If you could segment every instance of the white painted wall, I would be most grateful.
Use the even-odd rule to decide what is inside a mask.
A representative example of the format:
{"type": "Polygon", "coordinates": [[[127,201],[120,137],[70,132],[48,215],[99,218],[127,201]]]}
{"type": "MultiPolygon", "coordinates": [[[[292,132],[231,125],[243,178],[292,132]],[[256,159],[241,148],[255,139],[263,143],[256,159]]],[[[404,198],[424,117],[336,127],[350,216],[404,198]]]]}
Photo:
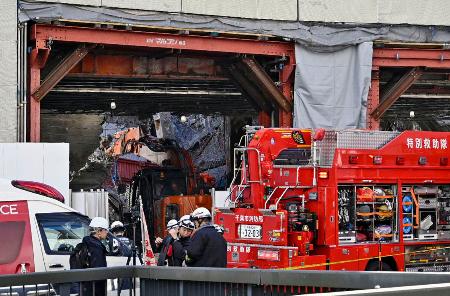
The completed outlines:
{"type": "Polygon", "coordinates": [[[297,0],[248,0],[244,1],[238,0],[229,0],[225,1],[221,0],[182,0],[182,12],[186,13],[212,15],[225,16],[231,16],[244,18],[263,19],[292,20],[297,20],[297,0]]]}
{"type": "MultiPolygon", "coordinates": [[[[124,8],[140,10],[174,12],[247,18],[301,21],[328,22],[367,23],[407,24],[430,25],[450,25],[448,14],[450,10],[450,0],[444,0],[225,0],[103,0],[34,0],[38,2],[50,2],[124,8]]],[[[3,2],[16,2],[8,0],[3,2]]]]}
{"type": "Polygon", "coordinates": [[[69,143],[0,143],[0,178],[14,179],[41,182],[52,186],[62,193],[66,200],[68,200],[69,194],[69,143]]]}

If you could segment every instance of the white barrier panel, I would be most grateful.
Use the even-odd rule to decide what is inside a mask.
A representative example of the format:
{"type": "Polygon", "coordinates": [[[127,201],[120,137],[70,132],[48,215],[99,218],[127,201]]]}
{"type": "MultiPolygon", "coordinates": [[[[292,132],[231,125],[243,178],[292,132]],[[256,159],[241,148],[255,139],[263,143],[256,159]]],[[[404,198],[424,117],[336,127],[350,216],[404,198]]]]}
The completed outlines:
{"type": "Polygon", "coordinates": [[[69,188],[69,143],[0,143],[0,178],[24,180],[45,183],[57,189],[64,196],[67,205],[70,193],[69,188]]]}
{"type": "Polygon", "coordinates": [[[107,192],[103,190],[93,190],[87,191],[71,192],[71,197],[69,202],[69,206],[81,213],[91,218],[99,216],[99,217],[103,217],[109,220],[109,208],[108,201],[109,197],[107,192]]]}
{"type": "Polygon", "coordinates": [[[223,208],[229,206],[229,201],[227,204],[227,199],[228,199],[230,192],[228,191],[220,191],[214,190],[213,193],[213,207],[216,208],[223,208]]]}

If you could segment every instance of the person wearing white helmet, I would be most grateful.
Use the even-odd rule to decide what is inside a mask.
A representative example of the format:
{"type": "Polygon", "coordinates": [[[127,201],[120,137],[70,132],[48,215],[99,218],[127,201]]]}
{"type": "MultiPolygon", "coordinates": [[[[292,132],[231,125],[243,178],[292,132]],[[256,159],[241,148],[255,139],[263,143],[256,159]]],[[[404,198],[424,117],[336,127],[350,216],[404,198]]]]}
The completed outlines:
{"type": "Polygon", "coordinates": [[[196,229],[192,235],[190,243],[186,250],[187,255],[186,258],[186,265],[194,267],[226,267],[227,263],[227,243],[221,234],[218,233],[211,221],[212,219],[210,211],[203,207],[195,209],[191,216],[191,220],[195,223],[196,229]]]}
{"type": "Polygon", "coordinates": [[[173,243],[178,237],[178,221],[172,218],[167,224],[166,230],[168,234],[164,239],[156,238],[155,243],[157,247],[157,252],[159,252],[158,262],[158,266],[174,266],[173,249],[173,243]]]}
{"type": "Polygon", "coordinates": [[[179,229],[178,232],[178,239],[173,242],[173,248],[174,266],[182,266],[186,256],[186,249],[189,245],[191,236],[193,231],[194,231],[195,227],[194,223],[190,219],[190,215],[185,215],[180,218],[178,222],[179,229]]]}
{"type": "MultiPolygon", "coordinates": [[[[107,220],[102,217],[94,217],[91,221],[89,225],[90,229],[90,235],[83,238],[82,243],[86,244],[89,252],[89,268],[103,267],[107,267],[106,257],[107,251],[105,246],[102,242],[107,238],[109,225],[107,220]]],[[[95,281],[95,295],[106,295],[106,281],[95,281]]],[[[92,295],[92,285],[83,285],[83,295],[92,295]]]]}
{"type": "MultiPolygon", "coordinates": [[[[120,221],[115,221],[111,224],[110,229],[110,231],[113,236],[112,240],[117,239],[119,243],[118,247],[120,252],[117,253],[122,256],[129,256],[131,253],[131,247],[132,245],[130,239],[124,235],[125,233],[125,229],[124,224],[120,221]]],[[[112,250],[115,251],[115,249],[112,250]]]]}

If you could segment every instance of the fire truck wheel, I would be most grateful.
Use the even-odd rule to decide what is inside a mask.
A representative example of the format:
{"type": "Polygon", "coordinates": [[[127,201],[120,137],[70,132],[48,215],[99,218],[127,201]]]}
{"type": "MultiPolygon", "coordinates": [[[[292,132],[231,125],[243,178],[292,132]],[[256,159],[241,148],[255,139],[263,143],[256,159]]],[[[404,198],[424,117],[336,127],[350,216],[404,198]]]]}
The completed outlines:
{"type": "Polygon", "coordinates": [[[381,271],[379,270],[386,271],[393,271],[392,267],[388,264],[385,262],[381,262],[381,266],[380,267],[380,263],[377,261],[372,261],[367,264],[366,271],[381,271]],[[379,268],[381,267],[381,269],[379,268]]]}

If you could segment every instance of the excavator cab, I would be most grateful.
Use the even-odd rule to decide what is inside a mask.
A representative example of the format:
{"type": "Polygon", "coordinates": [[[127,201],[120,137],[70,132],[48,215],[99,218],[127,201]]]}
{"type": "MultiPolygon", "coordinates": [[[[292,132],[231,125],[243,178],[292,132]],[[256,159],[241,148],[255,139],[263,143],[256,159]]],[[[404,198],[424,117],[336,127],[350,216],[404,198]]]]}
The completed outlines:
{"type": "Polygon", "coordinates": [[[164,235],[164,227],[167,221],[171,219],[178,219],[180,214],[180,207],[182,202],[182,198],[187,194],[186,185],[186,176],[181,170],[166,168],[146,168],[137,173],[133,180],[133,197],[141,196],[150,236],[160,236],[164,235]],[[173,202],[166,204],[170,199],[173,202]]]}
{"type": "Polygon", "coordinates": [[[204,207],[211,208],[212,204],[210,195],[194,193],[188,191],[188,177],[186,173],[181,170],[172,168],[148,168],[140,171],[135,177],[133,181],[133,197],[141,196],[146,217],[150,237],[163,237],[165,234],[165,226],[170,219],[178,219],[182,216],[191,213],[196,207],[204,207]]]}

